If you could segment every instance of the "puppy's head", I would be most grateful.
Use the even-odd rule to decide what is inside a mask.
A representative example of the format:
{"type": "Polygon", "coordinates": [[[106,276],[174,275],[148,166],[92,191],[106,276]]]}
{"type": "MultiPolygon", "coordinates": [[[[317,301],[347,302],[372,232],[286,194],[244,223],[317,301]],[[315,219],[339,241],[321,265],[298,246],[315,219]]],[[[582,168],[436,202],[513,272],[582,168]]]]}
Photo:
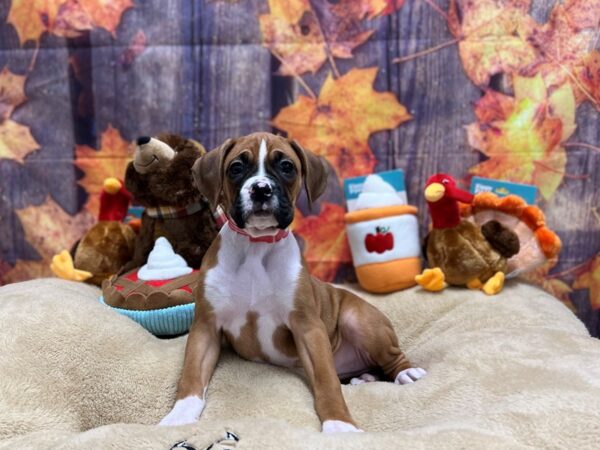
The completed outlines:
{"type": "Polygon", "coordinates": [[[327,179],[326,163],[324,159],[302,148],[297,142],[268,133],[255,133],[238,139],[228,139],[219,147],[209,152],[198,160],[193,167],[193,175],[199,190],[211,203],[214,209],[219,203],[236,225],[255,237],[273,235],[290,225],[294,216],[295,202],[303,187],[306,189],[309,204],[324,192],[327,179]]]}

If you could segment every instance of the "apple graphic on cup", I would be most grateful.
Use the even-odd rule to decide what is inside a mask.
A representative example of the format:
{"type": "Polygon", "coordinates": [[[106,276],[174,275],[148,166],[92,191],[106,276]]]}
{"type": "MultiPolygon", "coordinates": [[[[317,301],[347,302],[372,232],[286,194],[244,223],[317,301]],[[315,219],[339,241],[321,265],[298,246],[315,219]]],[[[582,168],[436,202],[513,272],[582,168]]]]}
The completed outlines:
{"type": "Polygon", "coordinates": [[[375,230],[375,234],[370,233],[366,235],[365,240],[365,245],[367,252],[371,253],[375,252],[381,254],[385,252],[393,249],[394,245],[393,233],[389,232],[390,227],[381,227],[377,226],[375,230]]]}

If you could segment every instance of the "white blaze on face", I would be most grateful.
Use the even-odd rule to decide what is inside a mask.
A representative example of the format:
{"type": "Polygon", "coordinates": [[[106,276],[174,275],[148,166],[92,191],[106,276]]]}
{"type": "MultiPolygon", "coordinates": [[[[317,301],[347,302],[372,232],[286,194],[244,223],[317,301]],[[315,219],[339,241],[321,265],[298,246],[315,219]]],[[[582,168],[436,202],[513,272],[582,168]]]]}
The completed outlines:
{"type": "MultiPolygon", "coordinates": [[[[250,197],[251,187],[258,182],[268,183],[273,188],[271,180],[266,175],[266,162],[268,153],[266,140],[262,139],[260,144],[258,158],[258,168],[256,174],[247,179],[242,186],[240,194],[242,202],[242,206],[245,213],[250,214],[253,210],[253,202],[250,197]]],[[[274,208],[277,206],[278,199],[274,196],[273,196],[268,203],[263,206],[263,209],[274,208]]],[[[260,224],[264,226],[271,226],[272,218],[268,224],[260,224]]]]}
{"type": "Polygon", "coordinates": [[[265,162],[267,154],[267,147],[266,142],[263,138],[260,145],[258,159],[259,167],[257,177],[264,177],[266,173],[265,170],[265,162]]]}

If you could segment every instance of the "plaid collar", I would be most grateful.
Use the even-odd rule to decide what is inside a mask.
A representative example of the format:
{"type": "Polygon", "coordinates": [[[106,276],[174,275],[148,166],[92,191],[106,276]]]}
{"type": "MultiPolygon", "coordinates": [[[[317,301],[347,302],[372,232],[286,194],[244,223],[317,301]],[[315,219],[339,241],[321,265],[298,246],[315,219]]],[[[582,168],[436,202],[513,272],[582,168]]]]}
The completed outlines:
{"type": "Polygon", "coordinates": [[[244,230],[238,227],[234,222],[235,221],[229,219],[224,211],[220,205],[219,205],[214,213],[215,219],[219,228],[226,224],[228,225],[230,229],[239,234],[248,238],[250,242],[257,243],[255,242],[266,243],[275,243],[283,239],[289,235],[289,230],[280,230],[274,235],[270,236],[266,236],[256,237],[252,236],[244,230]]]}
{"type": "Polygon", "coordinates": [[[166,219],[180,218],[192,215],[200,211],[205,207],[201,202],[196,202],[181,208],[166,206],[151,207],[145,208],[145,211],[148,216],[153,218],[166,219]]]}

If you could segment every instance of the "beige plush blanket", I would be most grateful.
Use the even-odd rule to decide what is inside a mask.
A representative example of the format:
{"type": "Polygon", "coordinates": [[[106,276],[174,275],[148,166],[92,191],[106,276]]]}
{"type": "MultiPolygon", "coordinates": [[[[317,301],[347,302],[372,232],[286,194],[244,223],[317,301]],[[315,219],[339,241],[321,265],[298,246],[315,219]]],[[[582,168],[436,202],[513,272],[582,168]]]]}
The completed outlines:
{"type": "Polygon", "coordinates": [[[225,351],[209,387],[207,405],[199,424],[170,428],[155,425],[172,405],[186,338],[159,340],[133,322],[96,302],[99,290],[83,284],[47,279],[0,287],[0,448],[18,449],[167,449],[184,440],[191,449],[218,448],[255,449],[278,449],[497,448],[544,447],[578,449],[600,446],[600,341],[590,338],[584,327],[566,307],[542,291],[525,284],[510,283],[501,295],[491,298],[479,293],[455,288],[435,295],[414,289],[390,296],[365,296],[385,312],[394,323],[402,345],[414,363],[429,370],[426,378],[407,387],[382,382],[342,387],[350,409],[360,426],[368,432],[361,434],[321,435],[310,392],[301,375],[281,368],[245,361],[225,351]],[[236,434],[240,440],[226,439],[227,430],[236,434]]]}

